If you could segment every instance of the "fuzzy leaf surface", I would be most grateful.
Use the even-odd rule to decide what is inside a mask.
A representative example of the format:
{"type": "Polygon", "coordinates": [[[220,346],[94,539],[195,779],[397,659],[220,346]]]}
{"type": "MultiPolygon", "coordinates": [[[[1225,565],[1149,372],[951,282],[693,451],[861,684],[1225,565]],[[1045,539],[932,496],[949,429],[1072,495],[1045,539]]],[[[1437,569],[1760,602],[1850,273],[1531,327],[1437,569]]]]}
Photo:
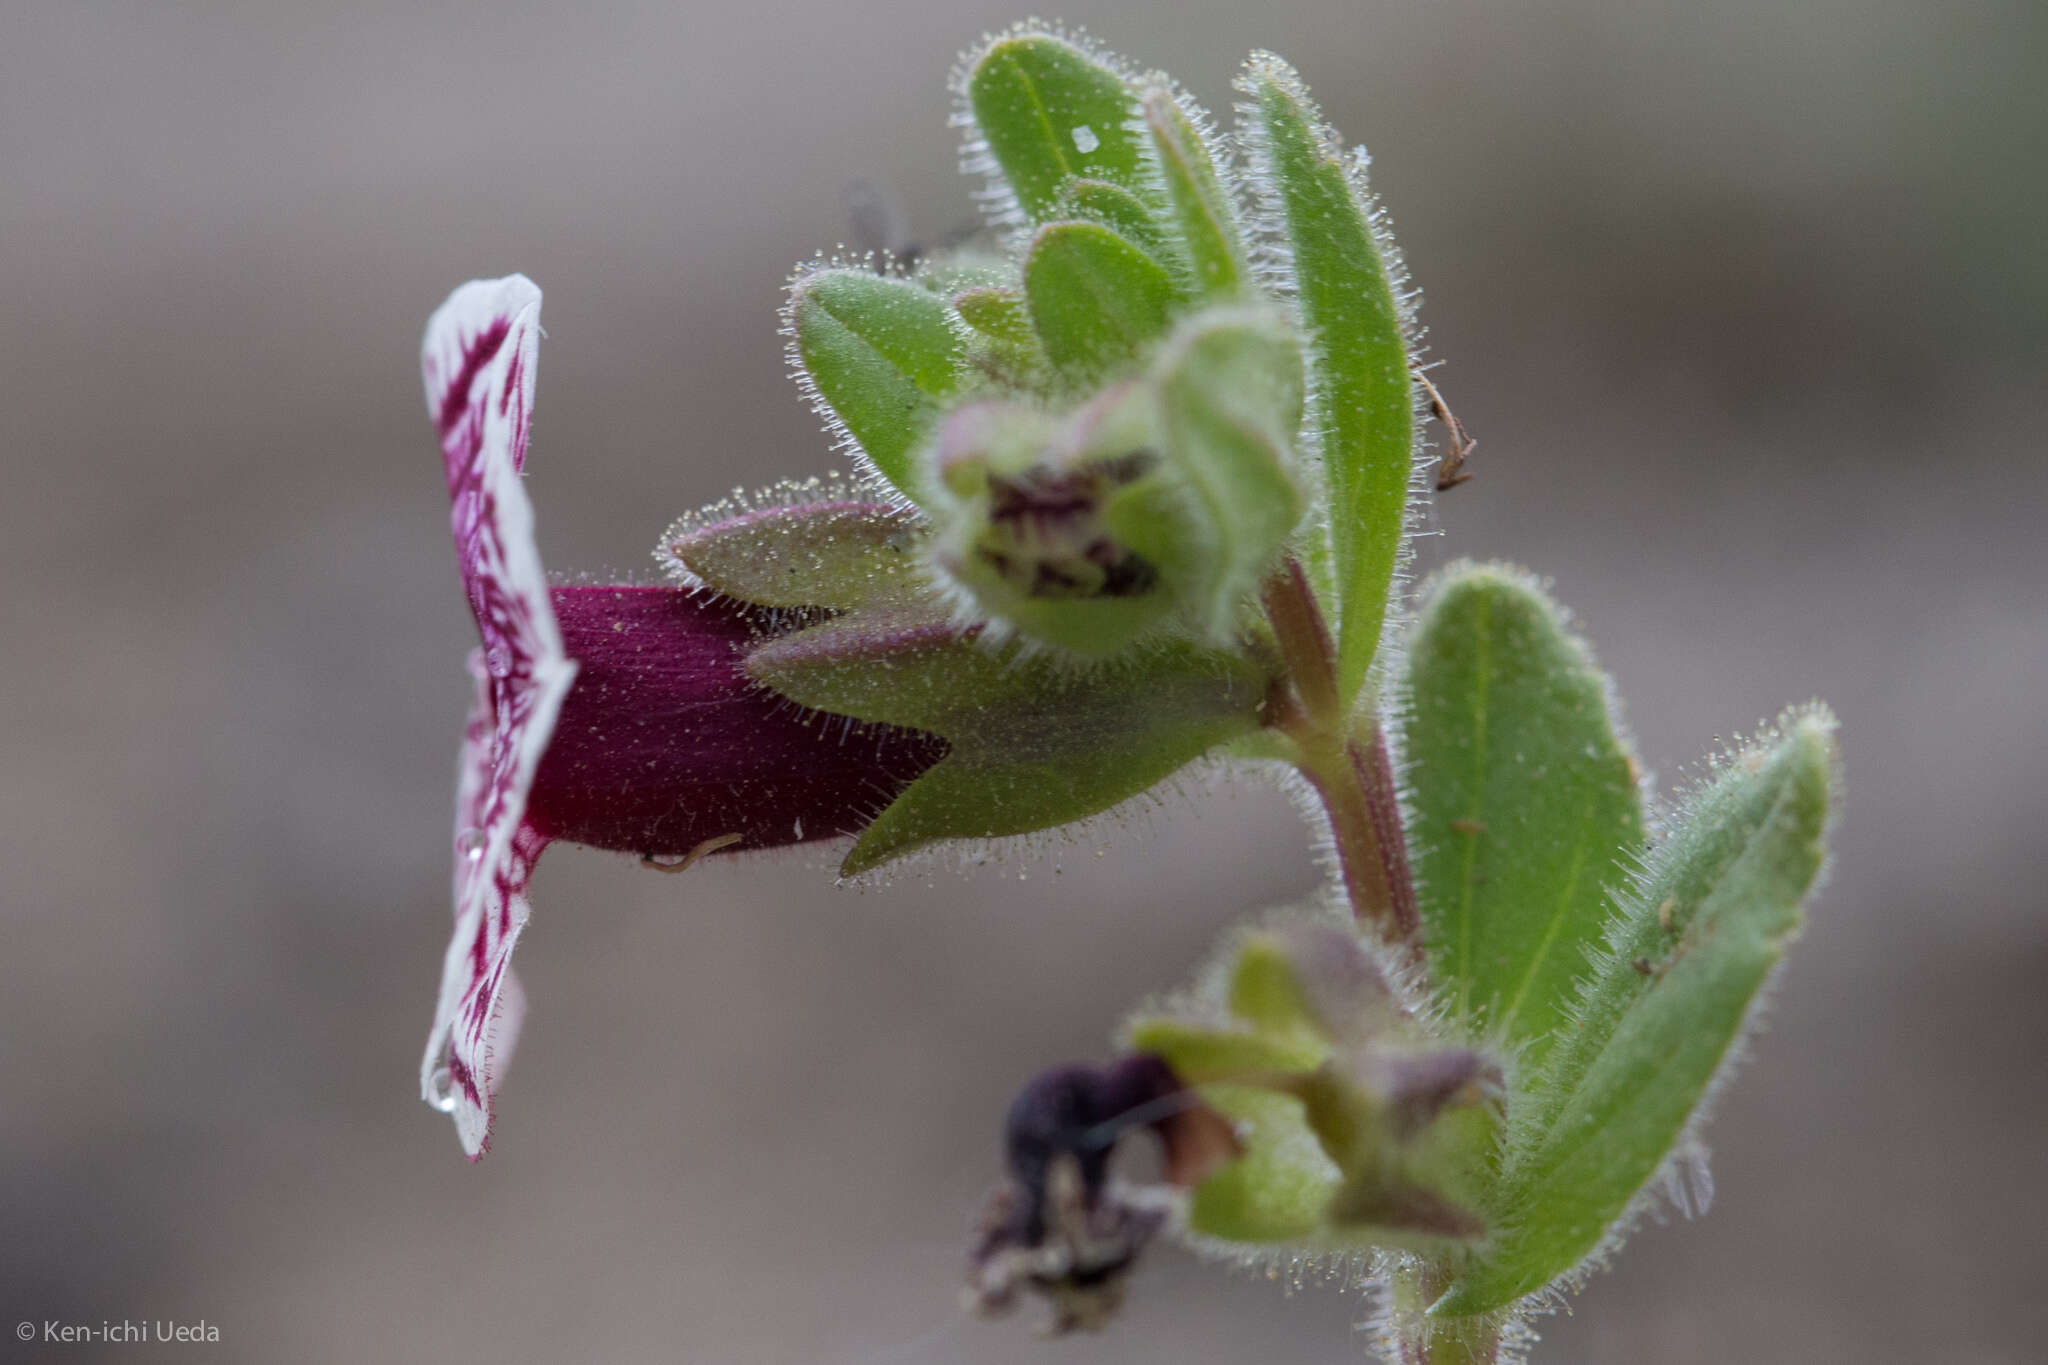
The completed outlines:
{"type": "Polygon", "coordinates": [[[952,303],[970,333],[963,354],[964,369],[994,382],[997,388],[1034,391],[1043,388],[1050,368],[1021,289],[978,283],[954,293],[952,303]]]}
{"type": "Polygon", "coordinates": [[[1157,257],[1165,244],[1160,225],[1146,205],[1128,189],[1109,181],[1082,179],[1071,182],[1061,196],[1059,217],[1097,222],[1111,229],[1150,255],[1157,257]]]}
{"type": "Polygon", "coordinates": [[[1606,682],[1584,645],[1568,632],[1559,610],[1524,573],[1499,566],[1464,565],[1445,572],[1421,606],[1408,660],[1409,709],[1404,745],[1409,767],[1411,835],[1432,971],[1450,1004],[1482,1033],[1496,1027],[1520,1047],[1525,1069],[1539,1061],[1574,1004],[1588,949],[1602,942],[1609,914],[1608,889],[1623,879],[1623,861],[1640,849],[1645,828],[1633,762],[1608,711],[1606,682]]]}
{"type": "Polygon", "coordinates": [[[1304,380],[1299,342],[1273,318],[1241,310],[1217,310],[1190,322],[1161,357],[1156,371],[1166,448],[1200,514],[1195,520],[1205,533],[1198,541],[1184,533],[1179,537],[1200,553],[1203,589],[1195,602],[1199,622],[1211,639],[1227,636],[1251,591],[1302,517],[1304,501],[1292,470],[1292,436],[1302,412],[1304,380]]]}
{"type": "Polygon", "coordinates": [[[922,607],[854,613],[765,643],[748,655],[747,670],[756,680],[807,707],[864,720],[898,716],[897,723],[946,738],[951,751],[881,812],[848,853],[841,873],[853,876],[938,840],[999,837],[1032,832],[1086,818],[1141,793],[1215,747],[1257,728],[1268,678],[1244,658],[1176,643],[1141,649],[1116,665],[1082,672],[1041,655],[990,649],[922,607]]]}
{"type": "Polygon", "coordinates": [[[1169,89],[1158,87],[1146,91],[1141,104],[1151,151],[1196,291],[1209,298],[1226,298],[1238,292],[1244,273],[1243,250],[1233,206],[1203,135],[1169,89]]]}
{"type": "Polygon", "coordinates": [[[957,386],[963,346],[950,322],[948,301],[912,281],[857,270],[833,268],[814,271],[791,285],[789,313],[799,359],[821,398],[856,441],[876,470],[900,491],[915,495],[911,456],[938,409],[939,401],[952,395],[957,386]]]}
{"type": "Polygon", "coordinates": [[[660,558],[685,578],[738,601],[774,608],[820,607],[841,610],[912,599],[923,587],[915,551],[923,530],[920,518],[899,508],[866,502],[820,502],[761,508],[712,523],[681,522],[664,537],[660,558]]]}
{"type": "Polygon", "coordinates": [[[1727,763],[1692,800],[1667,841],[1655,850],[1568,1031],[1526,1087],[1511,1123],[1500,1182],[1501,1235],[1430,1311],[1448,1318],[1488,1311],[1544,1287],[1588,1257],[1670,1156],[1743,1030],[1758,992],[1800,925],[1802,903],[1819,873],[1835,776],[1834,717],[1818,706],[1787,714],[1779,729],[1727,763]]]}
{"type": "Polygon", "coordinates": [[[1126,128],[1136,114],[1134,96],[1122,77],[1072,44],[1047,32],[1024,32],[997,39],[971,63],[964,86],[968,107],[992,158],[1028,220],[1036,223],[1050,216],[1069,180],[1079,177],[1132,185],[1141,160],[1137,140],[1126,128]]]}
{"type": "Polygon", "coordinates": [[[974,330],[991,339],[1011,344],[1037,346],[1037,341],[1025,299],[1020,291],[984,284],[962,290],[953,297],[953,304],[960,317],[974,330]]]}
{"type": "Polygon", "coordinates": [[[1049,224],[1033,239],[1025,266],[1025,287],[1035,326],[1053,364],[1087,378],[1096,378],[1128,360],[1166,329],[1177,293],[1167,270],[1140,248],[1105,225],[1077,220],[1049,224]]]}
{"type": "Polygon", "coordinates": [[[1312,422],[1319,432],[1327,484],[1331,574],[1337,599],[1339,684],[1346,698],[1355,696],[1368,675],[1378,645],[1403,533],[1414,437],[1409,357],[1402,316],[1372,223],[1370,207],[1341,157],[1335,135],[1322,124],[1304,86],[1286,63],[1266,53],[1255,56],[1238,84],[1249,101],[1241,110],[1262,205],[1283,234],[1313,362],[1312,422]]]}

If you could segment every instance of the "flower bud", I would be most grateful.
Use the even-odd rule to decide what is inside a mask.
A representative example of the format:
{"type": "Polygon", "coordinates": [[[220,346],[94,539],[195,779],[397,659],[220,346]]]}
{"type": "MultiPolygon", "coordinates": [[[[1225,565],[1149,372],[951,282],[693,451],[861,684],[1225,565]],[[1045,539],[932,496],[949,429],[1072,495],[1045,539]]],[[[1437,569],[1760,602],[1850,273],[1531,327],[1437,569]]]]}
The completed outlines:
{"type": "Polygon", "coordinates": [[[1355,933],[1322,924],[1284,924],[1240,936],[1208,1002],[1190,997],[1177,1012],[1135,1020],[1129,1031],[1129,1045],[1164,1058],[1218,1110],[1243,1124],[1245,1154],[1196,1189],[1189,1212],[1192,1229],[1233,1242],[1272,1245],[1369,1235],[1382,1245],[1428,1248],[1467,1243],[1488,1231],[1478,1214],[1479,1178],[1494,1148],[1500,1116],[1501,1068],[1478,1051],[1434,1035],[1432,1024],[1405,1009],[1392,985],[1355,933]]]}
{"type": "Polygon", "coordinates": [[[971,599],[975,614],[1057,650],[1095,659],[1118,654],[1146,634],[1171,631],[1215,644],[1233,643],[1245,603],[1299,519],[1304,503],[1293,472],[1293,441],[1302,403],[1300,348],[1283,322],[1265,312],[1224,308],[1196,317],[1173,336],[1140,378],[1113,385],[1064,416],[1028,403],[983,401],[957,408],[943,421],[931,448],[935,563],[941,577],[971,599]]]}
{"type": "Polygon", "coordinates": [[[1012,403],[979,403],[956,410],[942,425],[935,448],[940,534],[933,551],[942,574],[973,599],[978,611],[1038,642],[1085,656],[1115,654],[1158,623],[1175,605],[1157,558],[1174,547],[1156,534],[1158,506],[1165,494],[1150,393],[1128,384],[1109,391],[1065,424],[1033,407],[1012,403]]]}

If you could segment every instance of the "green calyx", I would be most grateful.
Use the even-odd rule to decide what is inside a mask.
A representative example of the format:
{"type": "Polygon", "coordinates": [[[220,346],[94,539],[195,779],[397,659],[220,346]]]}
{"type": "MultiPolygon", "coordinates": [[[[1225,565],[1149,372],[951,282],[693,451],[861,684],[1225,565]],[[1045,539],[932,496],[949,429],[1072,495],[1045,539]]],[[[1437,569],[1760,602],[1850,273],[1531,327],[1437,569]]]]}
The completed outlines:
{"type": "Polygon", "coordinates": [[[858,837],[842,868],[853,876],[940,840],[1005,838],[1082,820],[1144,792],[1182,767],[1260,728],[1271,679],[1267,665],[1238,653],[1167,638],[1128,652],[1113,663],[1082,671],[1047,654],[986,642],[981,628],[957,624],[947,599],[927,579],[929,526],[916,514],[873,502],[837,501],[771,506],[717,519],[685,519],[668,533],[657,556],[679,579],[755,605],[792,610],[794,626],[768,635],[747,653],[744,669],[757,681],[800,705],[835,715],[925,731],[948,741],[948,755],[897,796],[858,837]]]}
{"type": "Polygon", "coordinates": [[[817,710],[921,730],[946,738],[950,753],[897,797],[856,840],[841,869],[853,876],[941,840],[990,839],[1027,833],[1091,817],[1152,787],[1188,763],[1257,727],[1267,681],[1261,670],[1237,657],[1176,642],[1140,650],[1109,668],[1080,673],[1047,658],[988,646],[926,610],[858,612],[764,643],[748,654],[747,673],[773,690],[817,710]]]}
{"type": "Polygon", "coordinates": [[[1285,1243],[1325,1250],[1375,1244],[1442,1253],[1464,1248],[1487,1231],[1476,1205],[1498,1126],[1498,1067],[1474,1049],[1445,1044],[1407,1010],[1356,933],[1330,924],[1297,922],[1243,934],[1207,989],[1171,1011],[1137,1018],[1126,1029],[1127,1046],[1162,1057],[1215,1108],[1238,1122],[1244,1153],[1192,1192],[1190,1229],[1235,1244],[1285,1243]]]}
{"type": "Polygon", "coordinates": [[[724,516],[695,515],[681,519],[670,528],[656,554],[657,563],[679,580],[755,606],[785,609],[822,608],[837,611],[915,601],[926,592],[920,556],[924,532],[921,517],[890,505],[858,500],[808,500],[763,506],[724,516]]]}
{"type": "Polygon", "coordinates": [[[933,439],[930,511],[939,530],[933,549],[940,574],[971,597],[978,612],[1033,641],[1086,658],[1113,658],[1142,638],[1171,632],[1223,648],[1235,642],[1257,582],[1294,529],[1304,508],[1287,438],[1299,419],[1303,393],[1298,347],[1285,325],[1266,312],[1222,310],[1196,316],[1164,346],[1149,371],[1061,417],[1024,403],[982,402],[957,408],[933,439]]]}
{"type": "Polygon", "coordinates": [[[1177,547],[1158,531],[1171,524],[1152,407],[1140,391],[1113,391],[1064,423],[1024,405],[994,403],[966,406],[953,413],[937,436],[934,561],[946,579],[972,596],[979,611],[1028,638],[1078,656],[1116,655],[1175,608],[1168,576],[1177,547]]]}

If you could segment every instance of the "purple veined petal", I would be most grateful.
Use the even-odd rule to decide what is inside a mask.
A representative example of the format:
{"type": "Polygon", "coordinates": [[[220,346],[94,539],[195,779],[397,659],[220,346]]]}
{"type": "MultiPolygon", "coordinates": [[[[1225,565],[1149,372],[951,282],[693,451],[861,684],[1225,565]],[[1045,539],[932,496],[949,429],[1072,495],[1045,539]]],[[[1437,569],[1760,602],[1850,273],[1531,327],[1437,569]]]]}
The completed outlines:
{"type": "Polygon", "coordinates": [[[430,319],[422,353],[428,403],[441,437],[459,567],[482,644],[469,661],[478,687],[461,746],[454,827],[454,931],[445,957],[436,1016],[422,1062],[422,1092],[428,1103],[452,1116],[465,1151],[475,1160],[488,1149],[495,1093],[516,1041],[525,1005],[509,959],[530,914],[525,891],[541,852],[555,839],[641,855],[688,858],[709,848],[761,849],[854,833],[947,751],[939,737],[806,712],[756,685],[742,668],[745,650],[776,628],[777,614],[678,587],[588,586],[549,588],[534,544],[532,511],[521,483],[536,369],[540,292],[525,276],[465,284],[430,319]]]}
{"type": "Polygon", "coordinates": [[[454,1118],[464,1149],[474,1160],[488,1147],[492,1097],[516,1036],[522,1007],[509,956],[529,913],[524,890],[545,840],[524,824],[528,795],[577,668],[564,651],[534,539],[532,509],[521,484],[537,368],[541,291],[523,275],[463,285],[429,319],[421,356],[428,408],[440,435],[451,502],[451,523],[464,585],[483,645],[472,664],[479,684],[461,752],[455,825],[454,932],[445,961],[436,1016],[422,1065],[422,1095],[454,1118]]]}
{"type": "Polygon", "coordinates": [[[488,1149],[493,1096],[515,1046],[524,1015],[524,994],[510,968],[510,957],[531,911],[524,892],[546,841],[521,820],[501,856],[493,859],[482,821],[488,819],[496,773],[493,753],[499,739],[491,679],[479,650],[471,653],[470,666],[479,686],[459,755],[454,878],[455,928],[445,957],[435,1022],[422,1063],[422,1097],[454,1119],[465,1152],[476,1160],[488,1149]]]}

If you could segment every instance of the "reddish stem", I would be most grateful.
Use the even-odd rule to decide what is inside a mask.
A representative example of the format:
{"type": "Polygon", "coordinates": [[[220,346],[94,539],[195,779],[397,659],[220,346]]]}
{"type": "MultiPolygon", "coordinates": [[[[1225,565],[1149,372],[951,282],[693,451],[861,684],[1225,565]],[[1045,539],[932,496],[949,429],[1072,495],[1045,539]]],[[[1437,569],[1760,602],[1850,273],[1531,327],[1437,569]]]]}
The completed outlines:
{"type": "Polygon", "coordinates": [[[1338,688],[1334,644],[1301,566],[1290,556],[1266,586],[1263,601],[1286,667],[1286,683],[1271,722],[1292,737],[1300,751],[1300,768],[1321,797],[1330,822],[1346,892],[1357,920],[1392,944],[1405,948],[1418,968],[1422,965],[1422,941],[1397,794],[1385,742],[1374,718],[1364,736],[1353,735],[1350,709],[1338,688]]]}

